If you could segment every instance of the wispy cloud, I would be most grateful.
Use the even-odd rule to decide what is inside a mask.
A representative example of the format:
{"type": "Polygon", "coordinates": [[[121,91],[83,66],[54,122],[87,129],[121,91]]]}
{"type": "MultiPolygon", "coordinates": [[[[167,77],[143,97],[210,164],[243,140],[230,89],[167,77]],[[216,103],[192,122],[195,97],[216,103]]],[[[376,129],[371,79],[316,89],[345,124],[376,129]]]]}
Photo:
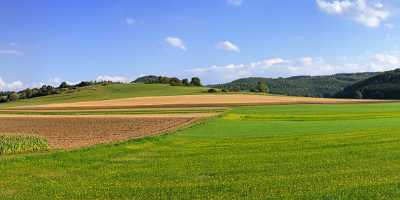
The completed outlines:
{"type": "Polygon", "coordinates": [[[234,6],[237,6],[238,7],[242,5],[243,1],[244,0],[226,0],[227,4],[234,6]]]}
{"type": "Polygon", "coordinates": [[[182,49],[180,50],[186,51],[187,49],[182,39],[181,39],[177,37],[170,37],[172,36],[165,38],[165,42],[169,45],[175,48],[182,49]]]}
{"type": "MultiPolygon", "coordinates": [[[[220,65],[214,65],[207,67],[203,67],[193,68],[185,71],[185,76],[198,76],[208,83],[221,83],[231,81],[239,78],[252,77],[269,77],[273,78],[303,75],[326,75],[338,73],[368,72],[392,70],[398,67],[400,63],[400,54],[381,53],[377,53],[364,58],[364,59],[356,63],[345,60],[339,60],[328,61],[324,58],[318,57],[307,56],[299,58],[289,59],[278,57],[269,58],[259,61],[249,63],[220,65]]],[[[358,59],[349,59],[353,61],[358,59]]]]}
{"type": "Polygon", "coordinates": [[[329,14],[334,15],[343,16],[371,28],[379,27],[383,21],[387,20],[390,17],[391,13],[384,5],[380,0],[373,0],[375,1],[367,0],[316,0],[318,7],[323,11],[329,14]]]}
{"type": "Polygon", "coordinates": [[[229,41],[221,41],[216,44],[216,48],[219,49],[227,51],[238,52],[240,52],[240,50],[238,46],[233,43],[229,41]]]}
{"type": "Polygon", "coordinates": [[[133,25],[137,23],[137,21],[135,19],[129,17],[125,18],[125,20],[126,24],[131,25],[133,25]]]}
{"type": "Polygon", "coordinates": [[[11,49],[0,49],[0,56],[1,54],[6,55],[12,55],[19,56],[24,55],[23,52],[17,50],[11,49]]]}
{"type": "Polygon", "coordinates": [[[105,75],[101,75],[96,78],[97,81],[108,81],[117,82],[121,82],[126,83],[131,81],[126,77],[122,76],[115,76],[105,75]]]}

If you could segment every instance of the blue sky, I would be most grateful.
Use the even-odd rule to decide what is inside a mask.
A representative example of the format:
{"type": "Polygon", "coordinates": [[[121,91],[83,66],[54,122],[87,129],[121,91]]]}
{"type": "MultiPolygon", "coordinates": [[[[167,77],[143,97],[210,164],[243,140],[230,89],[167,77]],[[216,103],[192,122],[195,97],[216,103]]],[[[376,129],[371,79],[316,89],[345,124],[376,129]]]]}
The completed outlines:
{"type": "Polygon", "coordinates": [[[85,0],[54,1],[50,0],[5,0],[0,2],[0,90],[13,90],[45,84],[58,84],[62,81],[76,82],[82,80],[111,80],[128,81],[145,74],[152,74],[184,77],[199,76],[207,83],[220,83],[243,77],[255,76],[274,77],[298,75],[318,75],[344,72],[375,71],[389,70],[400,66],[400,30],[399,11],[400,3],[395,0],[205,0],[85,0]]]}

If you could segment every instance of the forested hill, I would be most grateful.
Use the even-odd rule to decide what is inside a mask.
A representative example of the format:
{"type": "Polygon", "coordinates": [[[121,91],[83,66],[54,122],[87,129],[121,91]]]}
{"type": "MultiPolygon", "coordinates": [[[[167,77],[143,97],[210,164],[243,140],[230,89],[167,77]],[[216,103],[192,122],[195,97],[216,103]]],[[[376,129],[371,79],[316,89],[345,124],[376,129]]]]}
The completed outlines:
{"type": "Polygon", "coordinates": [[[270,78],[250,77],[250,78],[239,79],[229,83],[209,86],[212,87],[234,91],[250,91],[255,89],[258,82],[266,82],[269,88],[270,93],[294,96],[324,97],[334,97],[337,93],[341,91],[346,87],[351,85],[355,83],[366,79],[378,74],[378,73],[369,72],[367,73],[360,73],[338,74],[326,76],[298,76],[286,78],[278,78],[274,79],[270,78]]]}
{"type": "Polygon", "coordinates": [[[377,75],[356,83],[352,85],[347,87],[342,91],[338,93],[336,97],[344,98],[375,99],[400,99],[400,69],[396,69],[398,70],[389,71],[378,74],[377,75]]]}

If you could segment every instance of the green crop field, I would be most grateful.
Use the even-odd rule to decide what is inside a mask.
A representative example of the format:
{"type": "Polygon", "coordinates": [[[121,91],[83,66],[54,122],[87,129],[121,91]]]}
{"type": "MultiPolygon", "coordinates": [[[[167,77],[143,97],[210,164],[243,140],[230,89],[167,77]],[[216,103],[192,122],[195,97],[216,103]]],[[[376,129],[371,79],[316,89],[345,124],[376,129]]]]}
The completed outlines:
{"type": "Polygon", "coordinates": [[[201,113],[218,113],[226,111],[229,108],[219,108],[206,107],[202,108],[185,108],[181,109],[177,108],[169,109],[164,109],[160,108],[154,109],[121,109],[99,110],[89,110],[77,111],[71,110],[73,111],[67,110],[51,111],[27,111],[21,110],[17,111],[13,110],[0,110],[0,115],[10,115],[8,114],[17,115],[75,115],[73,116],[82,115],[129,115],[152,114],[178,114],[201,113]]]}
{"type": "Polygon", "coordinates": [[[47,141],[41,138],[36,137],[32,136],[1,136],[0,134],[0,155],[13,154],[24,153],[28,153],[40,151],[44,151],[48,150],[48,145],[47,141]]]}
{"type": "Polygon", "coordinates": [[[102,145],[74,151],[62,151],[36,155],[20,155],[0,157],[0,199],[99,199],[335,199],[395,199],[400,197],[400,103],[390,104],[334,105],[302,105],[243,107],[234,108],[222,116],[167,135],[152,137],[115,144],[102,145]]]}
{"type": "Polygon", "coordinates": [[[150,96],[164,96],[187,95],[201,94],[207,92],[207,88],[201,87],[193,87],[173,86],[162,84],[115,84],[101,85],[97,85],[80,88],[75,90],[67,91],[61,94],[47,96],[24,100],[20,100],[16,102],[8,103],[1,103],[0,108],[4,108],[16,106],[37,105],[56,103],[66,103],[86,101],[108,100],[112,99],[125,98],[137,97],[150,96]]]}

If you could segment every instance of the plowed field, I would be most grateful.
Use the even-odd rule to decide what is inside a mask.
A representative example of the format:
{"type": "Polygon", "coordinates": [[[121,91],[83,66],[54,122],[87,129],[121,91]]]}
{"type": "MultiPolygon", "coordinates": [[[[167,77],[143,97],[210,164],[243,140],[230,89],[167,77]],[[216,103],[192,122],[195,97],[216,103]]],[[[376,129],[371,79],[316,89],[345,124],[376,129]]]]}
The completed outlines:
{"type": "Polygon", "coordinates": [[[24,116],[0,115],[0,133],[8,135],[34,135],[46,138],[49,142],[50,148],[57,149],[73,149],[103,143],[107,143],[158,134],[185,126],[203,117],[211,116],[207,114],[191,114],[187,115],[146,115],[134,116],[130,115],[124,116],[55,116],[24,116]]]}

